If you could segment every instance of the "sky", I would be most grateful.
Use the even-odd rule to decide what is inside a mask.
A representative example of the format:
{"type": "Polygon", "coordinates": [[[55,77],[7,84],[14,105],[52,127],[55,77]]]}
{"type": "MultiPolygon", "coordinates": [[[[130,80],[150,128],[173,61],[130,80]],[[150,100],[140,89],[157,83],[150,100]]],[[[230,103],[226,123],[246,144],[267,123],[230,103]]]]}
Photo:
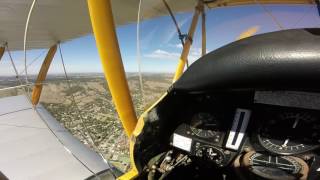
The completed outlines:
{"type": "MultiPolygon", "coordinates": [[[[249,28],[255,26],[259,27],[257,34],[280,30],[280,28],[267,12],[259,5],[220,8],[207,11],[207,53],[236,40],[239,35],[249,28]]],[[[150,20],[146,20],[140,23],[140,44],[141,54],[140,59],[143,72],[160,72],[173,73],[176,67],[182,48],[174,25],[170,16],[164,16],[150,20]]],[[[100,61],[93,35],[90,35],[62,43],[61,46],[68,73],[98,73],[102,72],[100,61]]],[[[320,27],[320,20],[316,6],[308,5],[264,5],[265,9],[273,15],[278,23],[285,29],[312,27],[320,27]]],[[[138,72],[136,29],[138,24],[128,24],[117,28],[117,32],[123,61],[126,72],[138,72]]],[[[28,74],[37,74],[47,51],[45,48],[38,50],[31,50],[27,52],[27,64],[32,64],[28,66],[28,74]]],[[[191,63],[200,57],[201,49],[201,20],[199,20],[189,58],[191,63]]],[[[192,17],[192,12],[176,14],[176,17],[183,33],[187,33],[192,17]]],[[[7,52],[0,62],[0,75],[15,75],[7,52]]],[[[49,70],[49,74],[56,74],[63,73],[61,61],[59,53],[57,53],[49,70]]],[[[19,73],[23,73],[24,67],[23,52],[12,52],[13,59],[17,67],[19,73]]]]}

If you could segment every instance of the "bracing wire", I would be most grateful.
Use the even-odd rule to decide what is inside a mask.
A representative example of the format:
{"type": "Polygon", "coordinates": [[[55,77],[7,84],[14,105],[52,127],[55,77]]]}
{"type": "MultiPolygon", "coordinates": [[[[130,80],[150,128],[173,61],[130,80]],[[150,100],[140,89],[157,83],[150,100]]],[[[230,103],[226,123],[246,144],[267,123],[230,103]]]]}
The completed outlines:
{"type": "MultiPolygon", "coordinates": [[[[80,109],[76,103],[75,98],[73,94],[71,94],[72,100],[72,102],[77,111],[78,116],[79,115],[81,123],[85,130],[87,132],[92,144],[92,148],[93,146],[95,149],[95,144],[91,136],[91,134],[88,130],[86,126],[84,124],[83,117],[82,119],[82,114],[80,113],[80,109]]],[[[69,90],[71,87],[70,81],[65,67],[64,59],[62,53],[61,46],[60,48],[60,43],[58,43],[58,47],[61,61],[62,63],[63,69],[68,86],[69,90]]],[[[82,135],[82,131],[79,131],[84,138],[86,139],[86,137],[83,133],[82,135]]],[[[96,175],[96,173],[92,171],[91,171],[94,175],[95,177],[96,175]]],[[[89,140],[88,142],[90,142],[89,140]]]]}
{"type": "Polygon", "coordinates": [[[141,8],[142,0],[139,0],[138,14],[137,17],[137,36],[136,34],[137,40],[137,57],[138,71],[139,79],[140,89],[142,104],[143,107],[144,105],[144,92],[143,83],[141,65],[141,57],[140,40],[140,22],[141,12],[141,8]]]}
{"type": "Polygon", "coordinates": [[[5,46],[6,47],[8,55],[14,70],[16,75],[16,78],[20,85],[24,85],[23,84],[19,76],[19,74],[14,62],[12,57],[11,52],[9,48],[7,42],[5,46]]]}
{"type": "MultiPolygon", "coordinates": [[[[0,89],[0,91],[3,91],[11,89],[17,89],[23,87],[24,92],[26,95],[28,94],[26,89],[30,88],[31,86],[32,88],[33,83],[27,83],[24,85],[20,77],[21,74],[23,74],[24,70],[23,71],[19,73],[14,62],[11,52],[9,48],[8,43],[5,43],[5,47],[7,51],[11,64],[12,65],[16,75],[15,77],[17,81],[18,81],[20,85],[11,87],[3,88],[0,89]]],[[[27,67],[28,67],[40,57],[45,51],[43,51],[40,55],[35,58],[27,67]]]]}
{"type": "MultiPolygon", "coordinates": [[[[183,35],[181,31],[178,23],[169,5],[166,1],[167,0],[162,0],[165,6],[168,11],[175,26],[180,40],[181,42],[182,47],[184,47],[184,42],[185,44],[184,40],[185,36],[184,33],[183,35]]],[[[189,62],[187,58],[186,61],[187,69],[189,66],[189,62]]]]}
{"type": "MultiPolygon", "coordinates": [[[[266,13],[267,15],[271,17],[271,18],[275,23],[280,30],[284,30],[285,28],[277,19],[262,3],[258,2],[258,0],[255,0],[256,4],[259,4],[266,13]]],[[[294,28],[303,20],[309,11],[310,10],[315,6],[310,6],[301,16],[292,26],[294,28]]]]}
{"type": "MultiPolygon", "coordinates": [[[[64,143],[63,143],[52,129],[51,129],[46,120],[45,121],[40,113],[39,113],[37,108],[34,109],[37,114],[44,123],[49,130],[57,140],[64,148],[67,152],[68,152],[76,159],[90,172],[95,176],[96,176],[96,173],[94,172],[84,163],[70,150],[66,147],[64,143]]],[[[28,127],[26,126],[19,126],[22,127],[28,127]]],[[[26,110],[29,108],[25,109],[26,110]]],[[[100,179],[99,176],[98,178],[100,179]]],[[[2,113],[1,115],[3,115],[2,113]]]]}
{"type": "MultiPolygon", "coordinates": [[[[25,86],[26,88],[29,84],[30,85],[28,78],[28,72],[27,67],[28,69],[27,62],[26,45],[27,41],[28,29],[31,15],[33,11],[35,5],[37,1],[38,0],[33,0],[30,8],[28,14],[25,26],[24,37],[23,47],[24,55],[24,64],[25,80],[26,84],[20,86],[25,86]]],[[[33,108],[46,125],[50,131],[55,137],[60,144],[75,158],[89,171],[95,176],[100,179],[96,174],[94,171],[93,171],[84,163],[71,151],[70,151],[58,137],[55,133],[50,127],[47,122],[43,119],[41,115],[38,111],[36,107],[33,107],[33,108]]],[[[65,68],[64,63],[61,52],[60,45],[59,43],[59,47],[62,63],[63,61],[63,66],[65,73],[65,74],[67,78],[67,74],[65,68]]],[[[94,144],[95,147],[95,144],[89,132],[88,131],[88,136],[92,139],[92,143],[94,144]]],[[[15,67],[15,71],[18,78],[19,74],[15,67]]],[[[27,94],[27,95],[30,99],[29,92],[27,94]]],[[[80,114],[79,112],[80,118],[82,121],[82,118],[80,114]]],[[[67,81],[68,83],[70,82],[68,81],[67,81]]],[[[10,57],[12,60],[11,56],[10,57]]],[[[27,87],[28,90],[28,92],[29,90],[27,87]]]]}
{"type": "MultiPolygon", "coordinates": [[[[95,172],[92,170],[83,162],[70,150],[69,149],[56,134],[50,127],[47,121],[43,119],[42,115],[39,113],[37,108],[35,107],[33,107],[34,110],[38,115],[44,123],[49,130],[60,144],[64,147],[67,152],[68,152],[90,172],[95,176],[97,176],[95,172]]],[[[25,66],[26,80],[26,84],[24,85],[20,85],[20,87],[26,87],[30,86],[30,84],[27,77],[28,77],[27,71],[26,60],[26,39],[28,23],[30,22],[27,22],[26,25],[25,35],[24,40],[24,54],[25,66]]],[[[31,13],[33,8],[36,1],[37,0],[34,0],[32,5],[30,9],[27,21],[28,21],[29,21],[31,13]]],[[[11,88],[17,88],[18,86],[14,87],[8,87],[11,88]]],[[[29,95],[28,97],[30,98],[29,95]]],[[[98,178],[100,179],[99,176],[98,178]]],[[[29,98],[28,100],[30,100],[29,98]]]]}
{"type": "MultiPolygon", "coordinates": [[[[73,94],[71,94],[71,100],[73,104],[77,111],[78,116],[79,115],[81,123],[83,127],[87,133],[90,139],[89,143],[91,141],[93,147],[96,149],[97,146],[94,140],[91,135],[91,133],[87,127],[84,122],[80,108],[77,103],[73,94]]],[[[72,86],[71,86],[69,77],[66,70],[64,59],[62,53],[61,47],[59,42],[58,46],[60,57],[63,68],[64,73],[66,81],[67,81],[68,88],[71,89],[72,86]]]]}
{"type": "MultiPolygon", "coordinates": [[[[27,65],[27,69],[28,68],[42,56],[46,51],[45,50],[43,51],[36,57],[27,65]]],[[[24,69],[18,74],[21,75],[25,72],[25,69],[24,69]]]]}
{"type": "MultiPolygon", "coordinates": [[[[25,77],[26,85],[29,85],[30,84],[28,80],[27,61],[26,46],[28,30],[29,23],[31,15],[37,0],[33,0],[33,1],[29,10],[28,16],[26,22],[24,36],[24,46],[23,44],[24,52],[24,59],[25,73],[25,77]]],[[[48,124],[43,118],[36,107],[33,107],[34,110],[39,116],[48,128],[50,132],[54,135],[58,142],[76,159],[90,172],[95,176],[96,176],[96,173],[93,171],[84,163],[71,151],[66,147],[64,143],[60,140],[56,134],[50,127],[48,124]]],[[[29,93],[28,91],[27,96],[29,101],[30,101],[30,97],[29,93]]],[[[29,88],[27,88],[27,92],[28,90],[29,92],[29,88]]],[[[29,86],[25,86],[27,87],[29,86]]]]}
{"type": "MultiPolygon", "coordinates": [[[[30,84],[28,80],[27,62],[26,45],[28,30],[29,23],[32,12],[34,8],[35,4],[37,0],[33,0],[33,1],[29,10],[28,16],[26,22],[24,36],[24,46],[23,44],[24,52],[24,59],[25,73],[25,77],[26,85],[29,85],[30,84]]],[[[57,140],[72,156],[76,159],[90,172],[94,175],[96,176],[96,173],[93,171],[84,163],[71,151],[66,147],[64,143],[60,140],[56,134],[50,127],[48,124],[43,118],[36,107],[33,107],[34,110],[39,116],[48,128],[50,132],[54,135],[57,140]]],[[[29,88],[27,88],[28,93],[27,94],[28,99],[30,102],[29,89],[29,88]]],[[[27,87],[29,86],[25,86],[27,87]]]]}
{"type": "MultiPolygon", "coordinates": [[[[14,69],[16,75],[16,79],[19,83],[21,87],[23,84],[22,79],[21,81],[20,76],[13,60],[10,49],[9,48],[8,43],[5,44],[5,45],[7,52],[9,56],[9,58],[14,69]]],[[[27,97],[28,97],[28,91],[29,87],[27,82],[25,87],[24,85],[24,87],[23,90],[27,97]]],[[[15,89],[17,90],[16,87],[15,89]]],[[[17,93],[18,95],[18,90],[17,93]]]]}
{"type": "MultiPolygon", "coordinates": [[[[77,103],[73,94],[71,94],[71,96],[72,102],[75,108],[76,108],[80,118],[81,123],[84,129],[87,133],[90,139],[90,141],[86,140],[89,142],[91,141],[92,144],[91,144],[94,149],[103,160],[110,168],[110,170],[113,176],[116,177],[115,173],[113,171],[112,167],[109,163],[104,157],[101,152],[98,146],[95,142],[91,134],[91,131],[87,127],[84,122],[81,112],[80,108],[77,103]]],[[[58,43],[58,48],[63,69],[66,81],[69,89],[72,87],[70,83],[70,80],[65,66],[65,62],[64,60],[62,51],[60,43],[58,43]]],[[[83,131],[79,131],[82,136],[86,139],[87,139],[85,135],[81,132],[83,131]]],[[[97,176],[95,173],[94,175],[97,177],[97,176]]]]}
{"type": "MultiPolygon", "coordinates": [[[[36,84],[31,82],[28,84],[24,84],[13,86],[8,87],[0,88],[0,91],[4,91],[13,89],[17,89],[23,87],[31,87],[35,85],[36,84]]],[[[37,85],[48,85],[51,83],[44,82],[40,82],[42,83],[37,83],[37,85]]]]}
{"type": "MultiPolygon", "coordinates": [[[[182,47],[184,47],[184,39],[186,35],[181,32],[178,22],[173,13],[169,5],[166,0],[162,0],[163,3],[166,7],[168,11],[175,26],[180,40],[182,47]]],[[[187,68],[189,68],[189,60],[187,59],[186,58],[187,68]]]]}
{"type": "MultiPolygon", "coordinates": [[[[101,157],[107,164],[109,166],[114,177],[116,177],[111,167],[112,167],[109,163],[104,157],[100,151],[100,150],[98,146],[95,142],[91,135],[91,133],[84,123],[83,118],[80,112],[81,111],[80,108],[77,103],[73,94],[71,94],[73,103],[77,110],[79,115],[80,115],[80,118],[83,125],[82,125],[87,133],[92,143],[92,146],[94,149],[101,157]]],[[[68,86],[69,90],[71,87],[70,80],[66,69],[64,60],[60,44],[59,42],[58,46],[60,57],[62,64],[65,76],[68,86]]],[[[82,135],[85,139],[87,137],[83,135],[82,135]]],[[[83,133],[81,132],[80,132],[81,134],[83,133]]]]}
{"type": "Polygon", "coordinates": [[[34,84],[24,84],[22,85],[13,86],[9,87],[1,88],[0,91],[5,91],[13,89],[16,89],[24,87],[32,86],[34,84]]]}
{"type": "Polygon", "coordinates": [[[271,12],[262,4],[257,0],[255,0],[255,3],[261,6],[261,7],[266,14],[270,17],[280,30],[284,30],[285,29],[281,24],[271,12]]]}
{"type": "Polygon", "coordinates": [[[92,170],[83,162],[66,146],[63,142],[50,127],[47,121],[43,119],[42,115],[39,113],[37,108],[34,108],[35,111],[41,119],[45,124],[49,130],[57,140],[64,148],[64,149],[69,153],[76,159],[90,172],[95,176],[96,176],[96,173],[92,170]]]}
{"type": "Polygon", "coordinates": [[[167,0],[163,0],[163,2],[169,13],[171,17],[173,22],[174,22],[177,32],[179,36],[179,38],[181,42],[182,45],[184,46],[183,34],[182,33],[179,26],[177,21],[170,7],[166,1],[167,0]]]}
{"type": "Polygon", "coordinates": [[[291,26],[294,28],[304,19],[308,12],[314,8],[315,7],[311,5],[305,12],[306,13],[302,13],[304,14],[291,26]]]}
{"type": "MultiPolygon", "coordinates": [[[[8,87],[0,88],[0,91],[3,91],[13,89],[24,87],[31,87],[35,85],[35,83],[30,82],[29,84],[25,84],[13,86],[8,87]]],[[[42,82],[41,83],[37,83],[37,85],[48,85],[51,83],[42,82]]],[[[65,80],[60,80],[63,81],[65,80]]]]}
{"type": "MultiPolygon", "coordinates": [[[[28,30],[30,19],[32,13],[37,0],[33,0],[33,1],[29,10],[25,26],[24,37],[23,47],[24,53],[24,58],[25,74],[25,81],[27,85],[28,83],[28,79],[27,62],[26,46],[28,30]]],[[[28,91],[27,95],[29,98],[29,88],[27,88],[28,91]]]]}

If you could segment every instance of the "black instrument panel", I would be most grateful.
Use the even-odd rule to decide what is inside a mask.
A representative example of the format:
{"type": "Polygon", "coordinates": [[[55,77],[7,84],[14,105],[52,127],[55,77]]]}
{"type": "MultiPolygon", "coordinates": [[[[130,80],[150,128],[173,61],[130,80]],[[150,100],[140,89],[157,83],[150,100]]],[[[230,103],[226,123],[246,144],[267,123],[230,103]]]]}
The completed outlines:
{"type": "MultiPolygon", "coordinates": [[[[302,159],[305,157],[313,158],[318,157],[318,153],[320,149],[320,110],[310,109],[302,107],[292,107],[276,104],[266,104],[254,101],[252,96],[248,96],[251,100],[249,104],[248,101],[232,101],[232,97],[223,102],[221,98],[210,98],[206,97],[205,107],[202,107],[198,104],[194,103],[193,110],[193,114],[181,124],[178,127],[174,132],[171,138],[171,145],[177,149],[185,151],[196,160],[210,163],[217,167],[226,167],[232,165],[237,157],[250,152],[257,152],[260,158],[253,156],[249,158],[248,164],[253,167],[257,167],[255,170],[262,168],[261,164],[257,166],[255,164],[262,159],[271,158],[270,162],[276,161],[272,172],[277,172],[279,160],[286,162],[285,164],[291,167],[292,162],[298,162],[297,168],[300,164],[303,167],[312,166],[312,163],[307,165],[302,159]],[[179,135],[187,138],[190,143],[190,148],[184,149],[175,145],[174,136],[179,135]],[[227,143],[232,141],[232,145],[238,144],[238,146],[231,146],[227,143]],[[253,162],[252,157],[256,158],[253,162]]],[[[283,175],[294,175],[295,171],[283,172],[283,175]]],[[[263,162],[265,168],[270,169],[267,162],[263,162]]],[[[237,100],[246,99],[238,96],[237,100]]],[[[185,144],[181,141],[180,144],[185,144]]]]}
{"type": "Polygon", "coordinates": [[[251,173],[255,176],[264,177],[281,177],[284,179],[294,179],[298,177],[320,177],[320,167],[319,163],[320,155],[320,96],[312,94],[309,98],[303,94],[295,92],[291,93],[279,93],[267,92],[258,93],[258,99],[254,93],[246,93],[242,94],[237,92],[233,94],[198,97],[192,100],[188,107],[187,115],[182,118],[181,123],[172,134],[170,142],[173,147],[179,151],[186,153],[196,162],[212,166],[216,168],[231,167],[237,164],[246,169],[244,177],[251,173]]]}
{"type": "MultiPolygon", "coordinates": [[[[290,155],[299,154],[314,150],[320,147],[320,112],[315,110],[275,106],[271,105],[256,104],[251,108],[252,114],[249,120],[249,125],[245,132],[241,132],[245,137],[242,141],[242,146],[237,149],[228,149],[232,151],[241,151],[246,144],[246,139],[253,144],[261,147],[265,150],[273,154],[284,155],[290,155]]],[[[227,150],[226,144],[228,140],[228,136],[232,131],[232,126],[237,109],[234,109],[233,117],[227,116],[220,113],[230,112],[231,111],[207,112],[201,112],[195,113],[187,123],[183,123],[182,127],[178,128],[179,133],[208,144],[226,148],[227,150]]]]}

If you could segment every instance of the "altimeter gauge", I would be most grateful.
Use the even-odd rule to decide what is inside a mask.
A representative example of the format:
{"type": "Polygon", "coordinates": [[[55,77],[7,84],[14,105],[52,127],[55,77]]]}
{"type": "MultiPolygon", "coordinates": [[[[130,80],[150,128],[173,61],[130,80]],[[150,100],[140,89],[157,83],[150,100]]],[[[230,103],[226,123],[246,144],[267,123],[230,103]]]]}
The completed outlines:
{"type": "Polygon", "coordinates": [[[319,117],[311,113],[305,112],[286,112],[284,113],[276,114],[264,123],[261,127],[258,134],[258,139],[260,144],[267,150],[274,153],[283,155],[287,155],[303,153],[314,149],[319,147],[320,141],[320,127],[317,122],[319,117]]]}

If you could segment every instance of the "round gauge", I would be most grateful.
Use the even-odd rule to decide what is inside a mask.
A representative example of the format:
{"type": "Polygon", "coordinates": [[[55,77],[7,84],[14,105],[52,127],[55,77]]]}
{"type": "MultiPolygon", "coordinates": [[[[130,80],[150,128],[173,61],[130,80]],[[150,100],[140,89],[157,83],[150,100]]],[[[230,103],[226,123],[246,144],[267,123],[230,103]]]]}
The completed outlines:
{"type": "Polygon", "coordinates": [[[288,156],[272,156],[264,154],[257,153],[252,151],[244,155],[242,161],[242,166],[246,167],[249,171],[258,176],[267,179],[280,180],[285,179],[292,180],[299,179],[302,177],[306,177],[308,173],[309,169],[307,164],[303,160],[299,158],[288,156]]]}
{"type": "Polygon", "coordinates": [[[311,113],[303,112],[286,112],[284,113],[276,114],[265,122],[260,129],[258,135],[258,139],[260,144],[266,149],[271,152],[278,154],[286,155],[297,154],[309,151],[319,147],[320,141],[320,127],[317,123],[317,117],[311,113]]]}
{"type": "Polygon", "coordinates": [[[217,117],[216,119],[212,114],[208,113],[196,113],[192,118],[190,124],[190,128],[192,132],[193,133],[197,136],[199,137],[206,138],[214,137],[216,134],[217,133],[213,130],[216,130],[218,127],[217,117]]]}

